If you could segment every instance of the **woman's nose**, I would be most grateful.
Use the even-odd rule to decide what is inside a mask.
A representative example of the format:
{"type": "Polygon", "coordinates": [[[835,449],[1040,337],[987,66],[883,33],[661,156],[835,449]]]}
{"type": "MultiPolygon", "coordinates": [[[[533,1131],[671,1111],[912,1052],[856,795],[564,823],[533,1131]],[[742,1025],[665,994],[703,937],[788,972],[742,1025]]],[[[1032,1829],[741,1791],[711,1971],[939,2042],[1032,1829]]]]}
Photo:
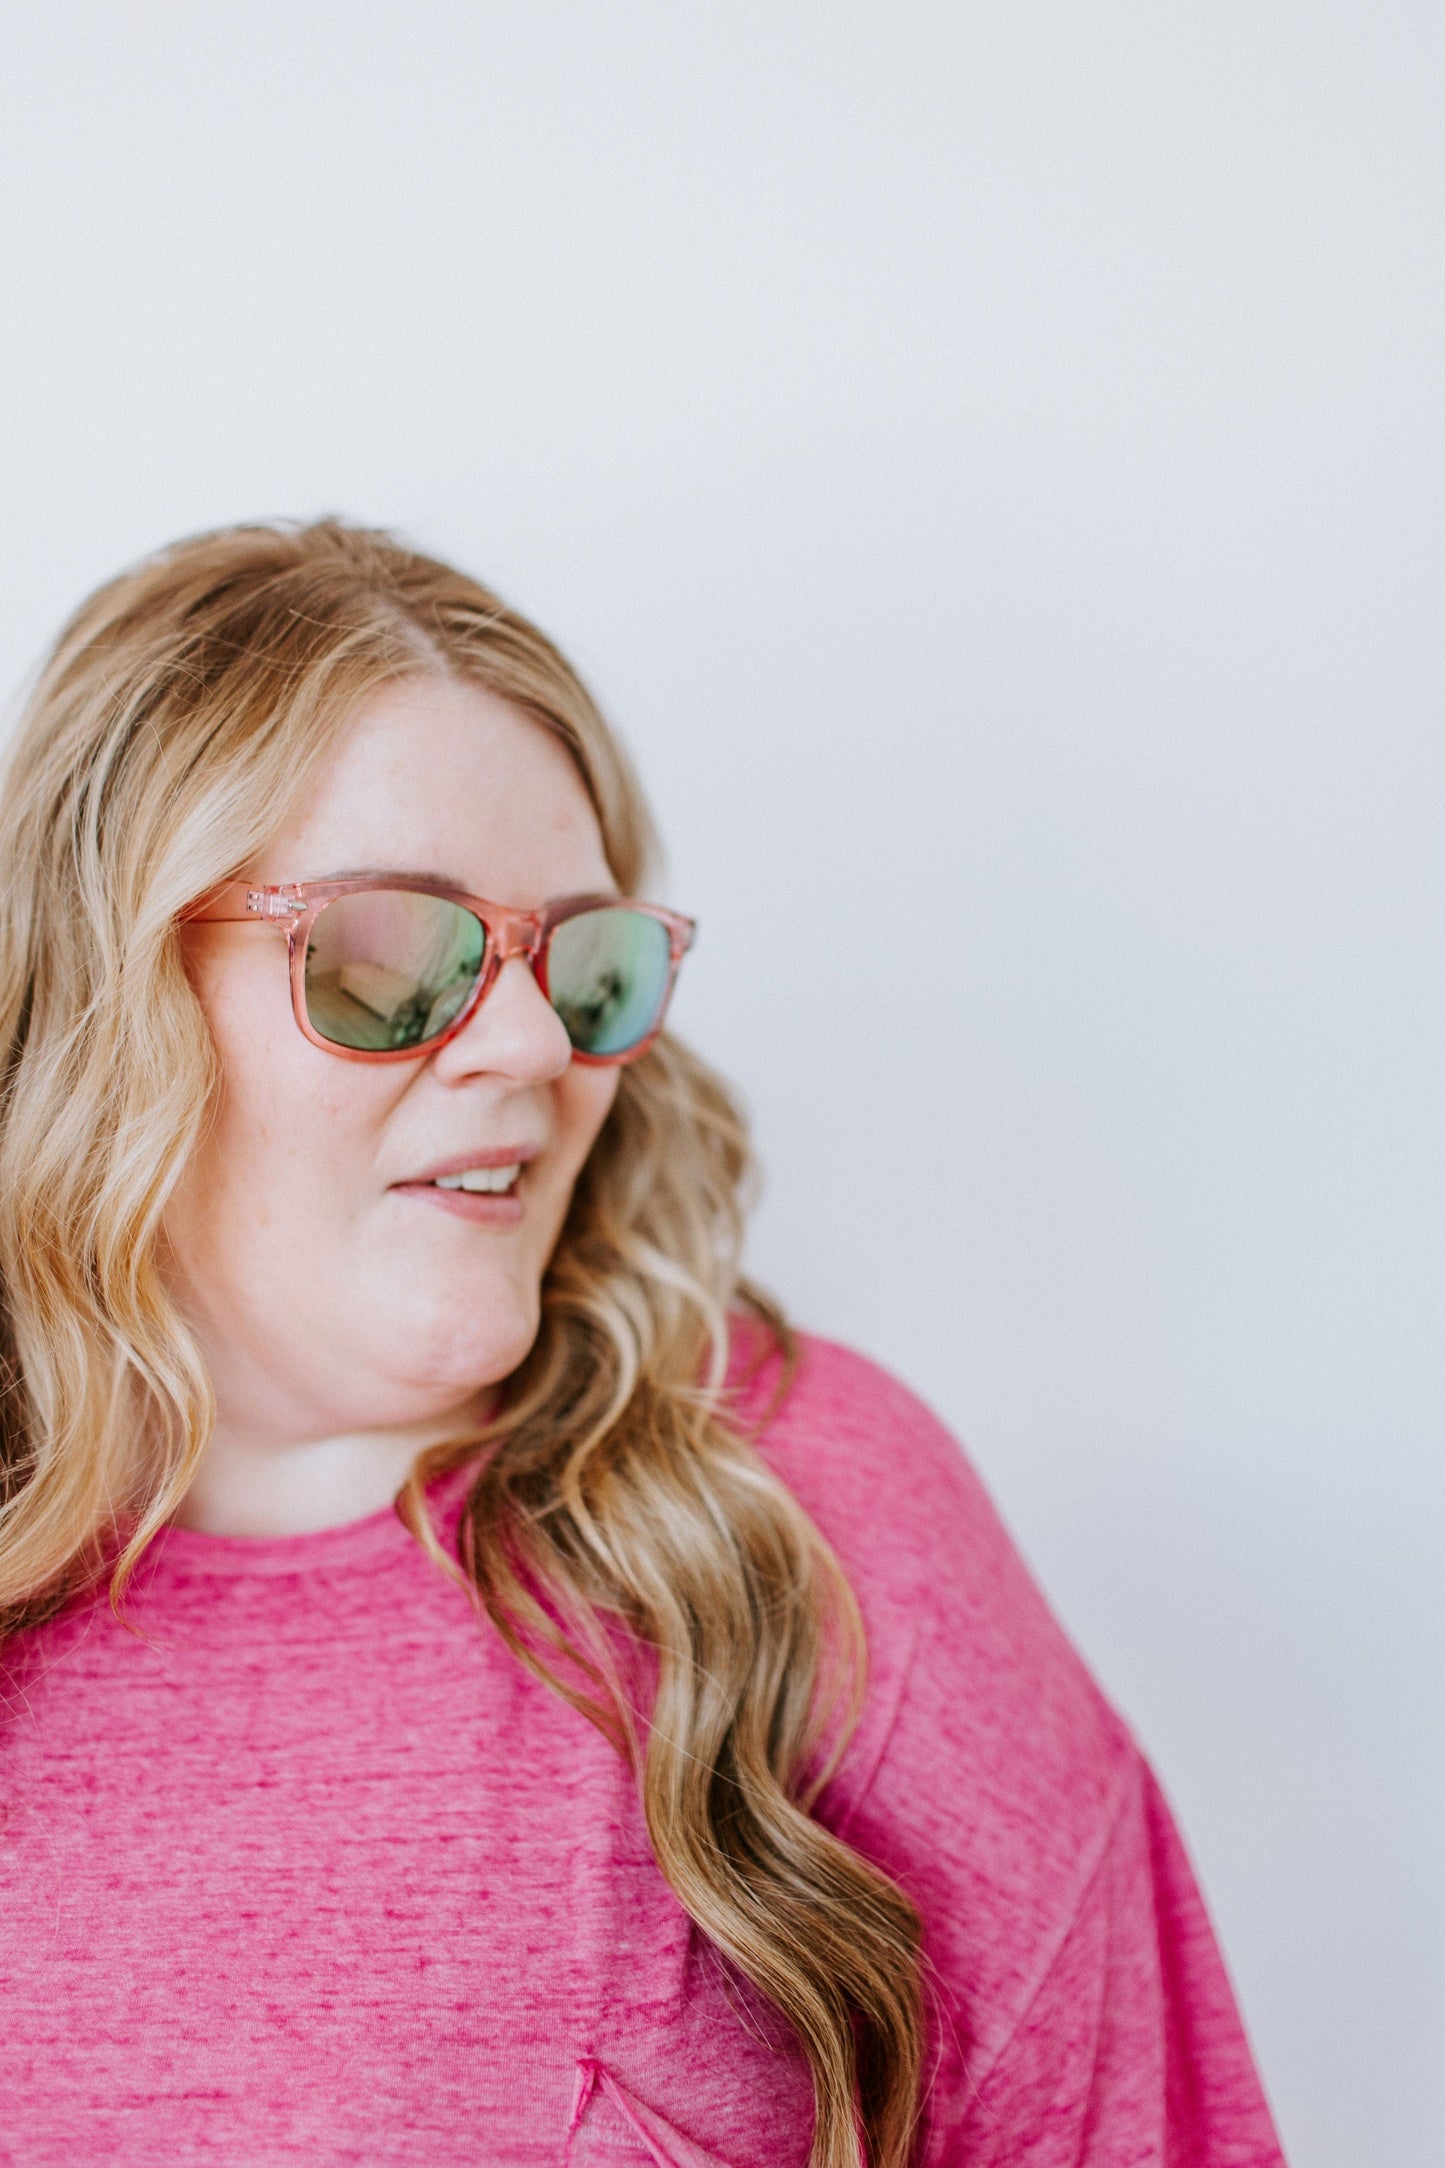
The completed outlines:
{"type": "Polygon", "coordinates": [[[434,1057],[439,1074],[456,1079],[469,1073],[497,1073],[528,1084],[549,1081],[561,1075],[570,1063],[572,1047],[562,1020],[541,989],[528,961],[517,956],[503,963],[492,986],[462,1028],[434,1057]]]}

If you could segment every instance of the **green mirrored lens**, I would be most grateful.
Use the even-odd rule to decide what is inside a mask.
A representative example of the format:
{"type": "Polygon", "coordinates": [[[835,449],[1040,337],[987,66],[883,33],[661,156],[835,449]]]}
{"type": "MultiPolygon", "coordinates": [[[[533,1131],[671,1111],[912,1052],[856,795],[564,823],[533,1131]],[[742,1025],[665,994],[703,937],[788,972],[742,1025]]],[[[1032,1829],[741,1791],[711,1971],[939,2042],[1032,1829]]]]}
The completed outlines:
{"type": "Polygon", "coordinates": [[[402,890],[373,890],[333,900],[322,908],[313,925],[304,969],[307,1016],[318,1035],[336,1045],[360,1051],[399,1050],[422,1046],[445,1030],[468,1000],[482,968],[486,938],[484,926],[471,912],[446,900],[402,890]]]}
{"type": "Polygon", "coordinates": [[[550,938],[547,967],[549,997],[565,1023],[572,1045],[582,1052],[603,1056],[624,1053],[647,1037],[658,1022],[670,981],[671,945],[667,927],[659,920],[623,906],[606,906],[576,914],[557,925],[550,938]]]}

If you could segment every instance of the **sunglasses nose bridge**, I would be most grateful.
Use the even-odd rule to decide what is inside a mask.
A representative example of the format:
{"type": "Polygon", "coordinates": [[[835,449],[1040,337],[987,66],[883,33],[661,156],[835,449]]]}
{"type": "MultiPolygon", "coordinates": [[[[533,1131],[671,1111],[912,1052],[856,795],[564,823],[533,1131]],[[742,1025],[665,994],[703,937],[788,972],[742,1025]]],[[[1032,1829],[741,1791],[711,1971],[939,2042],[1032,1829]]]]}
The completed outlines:
{"type": "Polygon", "coordinates": [[[497,966],[518,958],[534,965],[542,947],[544,936],[544,919],[541,913],[510,911],[493,918],[489,928],[494,959],[497,966]]]}

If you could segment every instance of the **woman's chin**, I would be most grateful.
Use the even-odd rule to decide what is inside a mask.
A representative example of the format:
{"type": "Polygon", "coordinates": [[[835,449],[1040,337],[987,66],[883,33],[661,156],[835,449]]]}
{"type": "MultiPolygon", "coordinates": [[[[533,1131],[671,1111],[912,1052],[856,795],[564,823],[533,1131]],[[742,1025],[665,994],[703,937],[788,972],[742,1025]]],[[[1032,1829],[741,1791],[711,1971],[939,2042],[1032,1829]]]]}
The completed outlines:
{"type": "Polygon", "coordinates": [[[443,1411],[485,1396],[520,1365],[535,1342],[540,1312],[538,1300],[501,1297],[487,1303],[467,1297],[459,1331],[458,1303],[454,1301],[443,1316],[427,1319],[415,1318],[414,1329],[398,1337],[394,1325],[365,1352],[365,1366],[373,1373],[388,1371],[394,1389],[385,1396],[415,1398],[443,1411]],[[382,1346],[386,1346],[391,1362],[377,1360],[382,1346]]]}

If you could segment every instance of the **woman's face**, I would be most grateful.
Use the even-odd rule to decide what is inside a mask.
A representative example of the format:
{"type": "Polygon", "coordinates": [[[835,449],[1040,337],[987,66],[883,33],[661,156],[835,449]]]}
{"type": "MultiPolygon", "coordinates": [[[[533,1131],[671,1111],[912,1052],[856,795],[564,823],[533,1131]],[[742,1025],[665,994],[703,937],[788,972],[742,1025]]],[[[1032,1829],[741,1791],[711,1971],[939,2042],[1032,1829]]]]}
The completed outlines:
{"type": "MultiPolygon", "coordinates": [[[[566,1031],[523,960],[510,960],[462,1031],[429,1057],[380,1065],[343,1060],[308,1043],[292,1017],[285,940],[262,924],[187,927],[187,961],[219,1052],[223,1084],[216,1118],[167,1211],[165,1230],[173,1286],[207,1353],[222,1425],[276,1444],[358,1430],[443,1423],[516,1367],[536,1336],[541,1281],[578,1175],[616,1094],[616,1070],[572,1063],[566,1031]],[[523,1164],[507,1216],[432,1180],[474,1164],[496,1167],[500,1156],[523,1164]]],[[[390,685],[364,703],[330,768],[245,874],[255,885],[372,872],[411,873],[524,909],[565,894],[615,890],[594,812],[571,757],[546,730],[480,687],[431,676],[390,685]]]]}

